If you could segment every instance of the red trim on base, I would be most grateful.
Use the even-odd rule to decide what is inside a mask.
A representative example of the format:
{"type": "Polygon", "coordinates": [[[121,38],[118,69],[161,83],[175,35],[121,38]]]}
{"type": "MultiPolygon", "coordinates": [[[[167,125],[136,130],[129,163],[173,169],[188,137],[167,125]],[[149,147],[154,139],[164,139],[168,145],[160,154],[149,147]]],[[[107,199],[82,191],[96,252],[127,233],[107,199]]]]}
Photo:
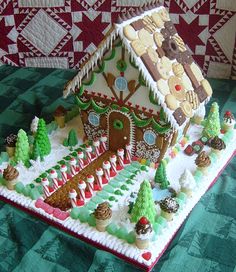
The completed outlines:
{"type": "MultiPolygon", "coordinates": [[[[97,242],[91,240],[68,229],[56,222],[55,222],[36,212],[28,209],[0,195],[0,200],[1,200],[14,206],[32,215],[41,219],[47,223],[83,241],[88,243],[93,246],[111,253],[124,260],[142,269],[147,272],[149,272],[155,265],[161,257],[170,244],[177,233],[179,229],[175,232],[163,250],[153,263],[149,266],[140,263],[134,260],[105,246],[104,246],[97,242]]],[[[230,161],[236,154],[236,150],[235,150],[230,157],[226,163],[221,169],[216,177],[211,183],[208,188],[208,189],[212,187],[212,186],[217,180],[226,167],[230,161]]]]}

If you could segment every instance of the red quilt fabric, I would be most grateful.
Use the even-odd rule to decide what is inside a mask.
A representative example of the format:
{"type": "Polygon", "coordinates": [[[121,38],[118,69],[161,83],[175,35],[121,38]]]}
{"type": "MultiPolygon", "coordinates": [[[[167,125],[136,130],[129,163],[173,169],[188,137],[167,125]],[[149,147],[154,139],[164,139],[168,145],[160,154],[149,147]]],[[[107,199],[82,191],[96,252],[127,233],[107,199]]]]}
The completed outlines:
{"type": "MultiPolygon", "coordinates": [[[[93,52],[104,37],[119,14],[132,10],[149,1],[134,0],[39,0],[1,0],[0,5],[0,62],[13,65],[22,66],[69,68],[78,69],[83,61],[93,52]]],[[[193,54],[195,59],[208,77],[236,79],[236,0],[161,0],[162,4],[170,11],[171,17],[176,26],[179,33],[183,38],[193,54]]]]}

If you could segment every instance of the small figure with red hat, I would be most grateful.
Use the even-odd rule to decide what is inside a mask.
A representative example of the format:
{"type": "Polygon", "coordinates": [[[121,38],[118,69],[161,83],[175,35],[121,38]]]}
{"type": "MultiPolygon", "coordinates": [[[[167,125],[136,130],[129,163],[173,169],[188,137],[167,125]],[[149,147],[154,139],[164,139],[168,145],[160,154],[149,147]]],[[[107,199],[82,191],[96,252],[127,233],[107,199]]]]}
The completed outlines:
{"type": "Polygon", "coordinates": [[[224,120],[223,127],[225,132],[229,131],[230,130],[234,129],[235,124],[235,120],[234,116],[230,111],[226,111],[224,115],[223,122],[224,120]]]}

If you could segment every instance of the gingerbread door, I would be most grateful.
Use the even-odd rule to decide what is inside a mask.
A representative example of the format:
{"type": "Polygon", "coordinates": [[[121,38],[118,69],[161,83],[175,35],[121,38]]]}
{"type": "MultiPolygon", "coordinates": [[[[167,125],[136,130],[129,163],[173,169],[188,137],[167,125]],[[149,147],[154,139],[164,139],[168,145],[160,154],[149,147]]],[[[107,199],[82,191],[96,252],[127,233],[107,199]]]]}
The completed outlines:
{"type": "Polygon", "coordinates": [[[131,138],[132,134],[132,130],[131,132],[132,127],[130,119],[123,113],[118,111],[113,111],[108,114],[108,126],[109,146],[109,150],[116,151],[120,148],[125,148],[126,144],[130,143],[131,138]]]}

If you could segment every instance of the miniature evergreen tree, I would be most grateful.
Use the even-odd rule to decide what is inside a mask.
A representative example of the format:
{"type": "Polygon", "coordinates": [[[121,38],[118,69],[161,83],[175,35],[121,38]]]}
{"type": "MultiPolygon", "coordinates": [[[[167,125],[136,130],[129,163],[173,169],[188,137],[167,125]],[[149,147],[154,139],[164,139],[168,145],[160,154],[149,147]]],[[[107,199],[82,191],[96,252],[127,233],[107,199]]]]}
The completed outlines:
{"type": "Polygon", "coordinates": [[[32,158],[33,160],[37,160],[37,159],[39,156],[42,161],[43,157],[41,156],[40,149],[38,144],[39,143],[35,141],[33,147],[32,158]]]}
{"type": "Polygon", "coordinates": [[[204,128],[202,134],[204,136],[208,138],[212,138],[219,135],[220,133],[220,129],[221,129],[220,125],[219,108],[218,104],[215,102],[213,103],[212,103],[210,111],[204,123],[204,128]]]}
{"type": "Polygon", "coordinates": [[[47,132],[45,121],[43,119],[39,119],[37,133],[36,131],[35,141],[35,145],[37,144],[39,148],[38,148],[40,153],[40,157],[42,158],[47,155],[50,154],[51,150],[51,146],[47,132]]]}
{"type": "Polygon", "coordinates": [[[73,147],[71,146],[75,146],[78,142],[78,140],[76,132],[74,129],[72,129],[69,131],[68,138],[68,146],[73,147]]]}
{"type": "Polygon", "coordinates": [[[25,131],[21,129],[18,131],[16,145],[15,154],[14,158],[15,162],[23,162],[25,166],[29,166],[29,151],[30,149],[27,135],[25,131]]]}
{"type": "Polygon", "coordinates": [[[163,189],[167,189],[170,183],[169,182],[167,178],[166,171],[166,167],[164,162],[162,161],[161,161],[156,171],[154,179],[155,182],[160,184],[160,188],[163,189]]]}
{"type": "Polygon", "coordinates": [[[141,185],[135,202],[133,208],[131,212],[131,222],[137,223],[140,218],[144,216],[152,223],[154,223],[155,218],[156,214],[155,204],[153,198],[152,190],[149,181],[145,180],[144,180],[141,185]]]}

